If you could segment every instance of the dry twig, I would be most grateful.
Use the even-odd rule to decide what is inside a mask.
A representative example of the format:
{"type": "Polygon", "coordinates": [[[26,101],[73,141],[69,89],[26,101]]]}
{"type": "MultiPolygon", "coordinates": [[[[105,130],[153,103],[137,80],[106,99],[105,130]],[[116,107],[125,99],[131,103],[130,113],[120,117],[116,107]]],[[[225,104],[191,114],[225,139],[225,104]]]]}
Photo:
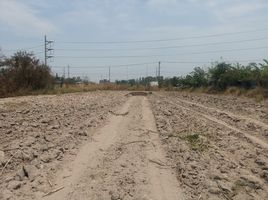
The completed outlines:
{"type": "Polygon", "coordinates": [[[50,195],[63,189],[64,187],[65,186],[58,188],[49,192],[42,196],[44,197],[50,195]]]}
{"type": "Polygon", "coordinates": [[[6,151],[10,151],[20,149],[22,147],[18,147],[16,148],[4,149],[0,149],[0,150],[5,152],[6,151]]]}
{"type": "Polygon", "coordinates": [[[129,112],[128,111],[124,113],[116,113],[110,110],[109,112],[114,115],[117,116],[125,116],[129,114],[129,112]]]}
{"type": "Polygon", "coordinates": [[[157,164],[161,166],[165,166],[167,165],[162,162],[163,161],[158,161],[150,159],[148,160],[151,162],[157,164]]]}
{"type": "Polygon", "coordinates": [[[51,188],[53,186],[50,180],[49,179],[47,180],[51,188]]]}

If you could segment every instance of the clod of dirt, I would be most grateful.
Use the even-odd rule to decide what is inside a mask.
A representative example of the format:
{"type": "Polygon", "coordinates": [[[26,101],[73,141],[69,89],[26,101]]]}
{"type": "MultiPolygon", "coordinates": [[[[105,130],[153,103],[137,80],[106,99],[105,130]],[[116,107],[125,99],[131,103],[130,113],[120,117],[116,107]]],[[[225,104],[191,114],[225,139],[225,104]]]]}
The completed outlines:
{"type": "Polygon", "coordinates": [[[263,178],[268,182],[268,171],[265,170],[265,172],[264,170],[261,176],[263,178]]]}
{"type": "Polygon", "coordinates": [[[31,180],[31,181],[34,180],[34,179],[37,175],[38,174],[37,170],[38,170],[35,166],[31,165],[27,165],[23,166],[23,171],[25,176],[31,180]]]}
{"type": "Polygon", "coordinates": [[[25,173],[23,169],[24,168],[21,169],[17,172],[15,176],[15,180],[19,181],[23,181],[26,176],[25,177],[25,173]]]}
{"type": "Polygon", "coordinates": [[[19,189],[21,186],[21,182],[19,181],[13,180],[15,181],[10,181],[8,184],[7,188],[13,190],[19,189]]]}
{"type": "Polygon", "coordinates": [[[111,200],[122,200],[122,199],[119,194],[113,193],[111,190],[109,193],[111,196],[111,200]]]}

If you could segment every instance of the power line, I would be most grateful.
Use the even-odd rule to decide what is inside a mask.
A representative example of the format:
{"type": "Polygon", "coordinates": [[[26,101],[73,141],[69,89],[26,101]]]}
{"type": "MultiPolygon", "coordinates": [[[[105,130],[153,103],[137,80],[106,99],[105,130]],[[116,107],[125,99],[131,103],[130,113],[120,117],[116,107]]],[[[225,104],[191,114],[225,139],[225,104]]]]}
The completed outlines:
{"type": "MultiPolygon", "coordinates": [[[[261,57],[260,59],[238,60],[232,60],[214,61],[165,61],[161,61],[162,64],[208,64],[218,62],[236,63],[237,62],[260,62],[262,61],[261,57]]],[[[151,64],[157,64],[160,62],[151,62],[149,63],[129,64],[119,65],[109,65],[112,68],[126,67],[133,66],[146,66],[146,69],[148,66],[146,65],[151,64]]],[[[102,68],[106,70],[108,65],[99,66],[92,66],[86,65],[88,66],[72,66],[72,69],[97,69],[102,68]]],[[[54,66],[51,67],[55,68],[62,68],[65,66],[61,66],[58,65],[54,66]]]]}
{"type": "Polygon", "coordinates": [[[191,47],[208,46],[226,44],[231,44],[249,42],[256,41],[260,41],[268,39],[268,37],[264,37],[262,38],[258,38],[242,40],[222,42],[206,43],[201,44],[183,45],[166,46],[160,47],[153,47],[135,48],[130,48],[114,49],[110,48],[98,49],[100,48],[94,49],[78,49],[80,48],[72,49],[66,49],[62,48],[56,49],[54,50],[61,51],[131,51],[142,50],[146,50],[169,49],[180,48],[191,47]]]}
{"type": "Polygon", "coordinates": [[[34,55],[44,54],[44,51],[42,51],[34,53],[34,55]]]}
{"type": "MultiPolygon", "coordinates": [[[[162,63],[169,64],[200,64],[200,63],[204,64],[208,63],[219,62],[217,61],[208,61],[210,62],[202,61],[199,62],[197,61],[192,62],[194,61],[161,61],[162,63]]],[[[233,63],[236,62],[257,62],[263,60],[261,59],[252,59],[250,60],[230,60],[224,61],[223,59],[223,62],[229,62],[233,63]]]]}
{"type": "Polygon", "coordinates": [[[138,58],[155,57],[165,57],[183,55],[188,55],[205,54],[215,53],[226,52],[243,51],[254,50],[263,49],[267,49],[268,47],[268,46],[264,46],[262,47],[257,47],[243,48],[233,49],[219,50],[207,51],[199,52],[195,52],[181,53],[165,55],[161,54],[151,55],[134,55],[110,56],[56,56],[59,58],[79,59],[88,59],[99,58],[103,59],[108,58],[138,58]]]}
{"type": "Polygon", "coordinates": [[[57,43],[74,44],[107,44],[126,43],[142,43],[159,42],[170,41],[183,40],[190,39],[205,38],[218,37],[228,35],[235,35],[249,33],[259,32],[268,30],[268,28],[264,29],[260,29],[244,31],[233,32],[229,32],[216,34],[212,34],[196,36],[185,37],[175,38],[162,39],[150,40],[137,40],[119,41],[70,41],[66,42],[62,41],[57,42],[57,43]]]}
{"type": "Polygon", "coordinates": [[[34,46],[25,48],[13,49],[4,49],[3,47],[3,51],[8,51],[6,52],[13,51],[27,50],[39,48],[44,46],[42,45],[37,45],[39,46],[34,46]]]}
{"type": "MultiPolygon", "coordinates": [[[[141,63],[127,64],[111,65],[108,66],[115,68],[113,67],[120,67],[135,66],[139,66],[151,64],[155,64],[159,62],[147,62],[145,63],[141,63]]],[[[107,68],[108,65],[102,65],[100,66],[83,66],[71,67],[74,68],[93,68],[91,69],[96,68],[107,68]]],[[[61,68],[64,66],[60,66],[56,65],[58,66],[52,66],[55,67],[61,68]]]]}
{"type": "MultiPolygon", "coordinates": [[[[74,71],[73,76],[85,76],[96,75],[100,75],[104,74],[100,72],[101,73],[97,73],[93,72],[95,73],[88,72],[81,74],[83,73],[75,73],[74,71]]],[[[131,76],[136,75],[146,74],[146,72],[140,72],[138,73],[130,73],[127,75],[131,76]]],[[[126,75],[123,73],[118,74],[118,73],[114,75],[113,76],[113,77],[122,76],[126,75]]],[[[147,73],[151,74],[155,73],[155,71],[150,71],[147,73]]],[[[104,75],[104,78],[105,76],[108,80],[109,78],[109,73],[108,75],[104,75]]]]}

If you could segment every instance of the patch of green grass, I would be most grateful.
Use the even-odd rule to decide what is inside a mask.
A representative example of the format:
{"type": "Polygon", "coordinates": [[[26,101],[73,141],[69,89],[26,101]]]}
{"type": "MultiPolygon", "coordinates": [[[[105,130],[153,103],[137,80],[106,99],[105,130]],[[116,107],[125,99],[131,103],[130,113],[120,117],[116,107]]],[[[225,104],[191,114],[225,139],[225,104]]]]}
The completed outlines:
{"type": "Polygon", "coordinates": [[[189,134],[184,135],[183,134],[180,138],[186,141],[192,150],[197,151],[203,151],[207,149],[208,147],[208,145],[206,141],[205,143],[205,138],[199,134],[195,133],[191,134],[187,133],[189,134]]]}

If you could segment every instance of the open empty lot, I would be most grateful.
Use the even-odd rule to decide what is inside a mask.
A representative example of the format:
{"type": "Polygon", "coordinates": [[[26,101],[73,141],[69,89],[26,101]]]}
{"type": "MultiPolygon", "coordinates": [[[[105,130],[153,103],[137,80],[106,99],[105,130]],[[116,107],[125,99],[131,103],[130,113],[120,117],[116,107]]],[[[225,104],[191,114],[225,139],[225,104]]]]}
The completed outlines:
{"type": "Polygon", "coordinates": [[[111,200],[150,199],[169,199],[202,200],[233,199],[237,200],[258,199],[268,199],[268,101],[256,102],[251,99],[211,95],[182,93],[176,92],[155,92],[146,96],[140,95],[127,95],[129,92],[92,92],[72,94],[45,96],[35,96],[0,99],[0,199],[107,199],[111,200]]]}

